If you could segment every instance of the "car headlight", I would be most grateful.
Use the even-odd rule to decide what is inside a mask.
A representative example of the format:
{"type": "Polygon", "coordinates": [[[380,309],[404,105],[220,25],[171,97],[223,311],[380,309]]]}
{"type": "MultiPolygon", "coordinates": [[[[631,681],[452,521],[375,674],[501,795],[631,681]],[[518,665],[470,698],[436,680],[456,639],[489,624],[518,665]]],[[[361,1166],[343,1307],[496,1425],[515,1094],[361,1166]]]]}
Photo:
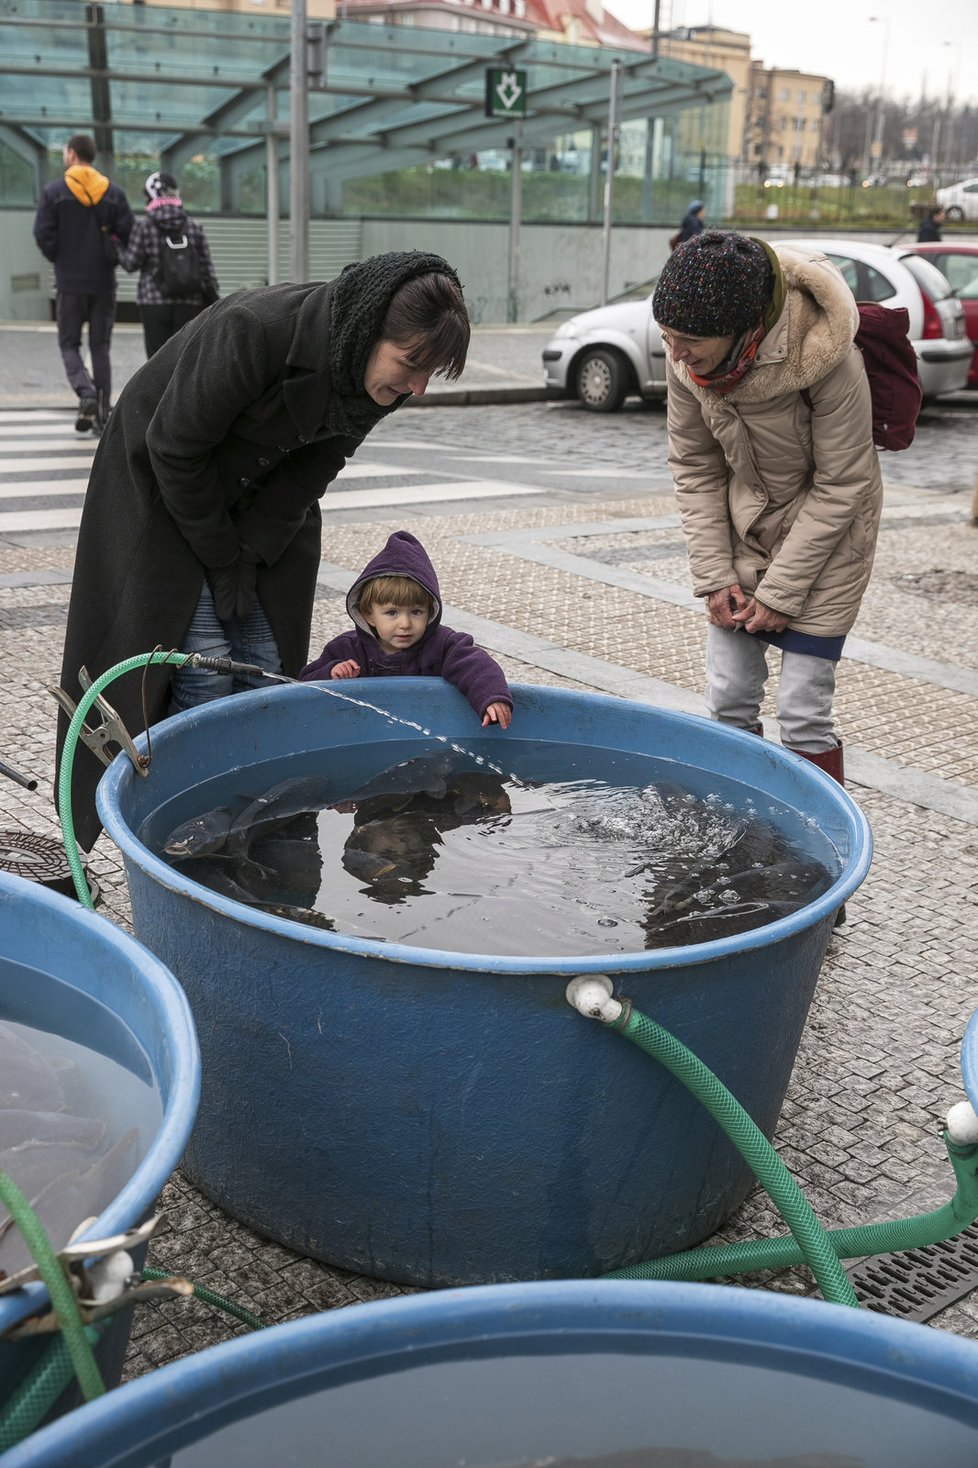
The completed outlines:
{"type": "Polygon", "coordinates": [[[578,335],[578,330],[572,318],[559,326],[554,333],[554,339],[562,339],[572,338],[578,335]]]}

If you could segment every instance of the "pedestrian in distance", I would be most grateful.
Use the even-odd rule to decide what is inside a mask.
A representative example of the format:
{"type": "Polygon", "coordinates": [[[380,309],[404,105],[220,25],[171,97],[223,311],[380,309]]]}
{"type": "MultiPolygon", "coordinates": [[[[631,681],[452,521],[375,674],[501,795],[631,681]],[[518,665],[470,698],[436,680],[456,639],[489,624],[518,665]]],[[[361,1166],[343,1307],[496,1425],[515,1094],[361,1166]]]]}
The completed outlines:
{"type": "Polygon", "coordinates": [[[347,593],[347,610],[356,628],[329,641],[318,658],[303,669],[300,677],[305,681],[390,676],[441,676],[461,691],[485,726],[497,723],[503,730],[510,726],[513,702],[505,676],[499,664],[467,634],[455,631],[441,623],[442,607],[437,575],[424,547],[411,533],[399,530],[390,536],[384,548],[368,564],[347,593]]]}
{"type": "MultiPolygon", "coordinates": [[[[414,251],[383,254],[348,266],[335,281],[280,285],[235,292],[200,314],[155,352],[127,383],[97,448],[82,514],[67,622],[61,687],[77,702],[81,666],[95,678],[117,662],[160,646],[239,661],[294,678],[306,664],[321,545],[320,497],[372,429],[412,394],[421,396],[434,372],[457,379],[464,367],[471,328],[457,275],[441,256],[414,251]]],[[[162,666],[147,670],[143,691],[139,679],[122,679],[113,687],[112,702],[131,732],[170,714],[260,684],[262,678],[162,666]]],[[[80,746],[73,767],[74,830],[87,850],[100,830],[93,795],[103,766],[80,746]]],[[[58,759],[68,720],[59,716],[58,759]]]]}
{"type": "Polygon", "coordinates": [[[658,280],[651,305],[667,351],[669,456],[696,595],[707,605],[706,704],[712,719],[761,734],[760,711],[769,672],[767,649],[781,652],[777,713],[782,744],[844,784],[843,749],[832,718],[837,664],[870,577],[882,505],[882,480],[873,438],[870,390],[861,354],[853,342],[860,321],[854,299],[838,269],[819,252],[765,243],[733,232],[706,231],[669,258],[658,280]]]}
{"type": "Polygon", "coordinates": [[[96,146],[91,136],[76,133],[63,148],[64,177],[44,186],[32,229],[39,249],[55,270],[58,343],[67,378],[78,399],[75,427],[79,432],[100,431],[106,423],[111,406],[110,342],[115,316],[116,292],[115,270],[119,245],[127,242],[133,227],[133,215],[124,191],[95,168],[96,146]],[[91,373],[81,355],[82,330],[87,325],[91,373]]]}
{"type": "Polygon", "coordinates": [[[145,180],[146,212],[135,224],[126,247],[120,251],[119,262],[127,272],[139,271],[137,297],[147,357],[151,357],[166,341],[207,306],[219,299],[219,288],[206,235],[199,221],[186,214],[175,177],[168,173],[156,170],[145,180]]]}
{"type": "Polygon", "coordinates": [[[677,232],[670,240],[670,248],[674,249],[703,232],[705,227],[705,204],[700,199],[694,199],[690,203],[677,232]]]}
{"type": "Polygon", "coordinates": [[[918,230],[917,242],[942,242],[942,230],[945,214],[943,207],[935,204],[927,207],[925,211],[918,230]]]}

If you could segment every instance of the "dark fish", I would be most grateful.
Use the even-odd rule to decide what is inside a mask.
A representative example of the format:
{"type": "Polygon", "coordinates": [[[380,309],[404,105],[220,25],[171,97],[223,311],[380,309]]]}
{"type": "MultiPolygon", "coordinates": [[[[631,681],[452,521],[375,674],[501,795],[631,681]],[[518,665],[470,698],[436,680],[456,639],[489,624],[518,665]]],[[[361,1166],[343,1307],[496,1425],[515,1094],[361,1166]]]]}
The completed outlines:
{"type": "Polygon", "coordinates": [[[226,898],[251,905],[256,899],[256,893],[242,885],[237,876],[237,868],[242,864],[221,856],[214,855],[206,857],[189,859],[174,862],[174,869],[189,877],[193,881],[226,898]]]}
{"type": "Polygon", "coordinates": [[[483,815],[510,814],[512,809],[510,798],[500,777],[490,772],[472,771],[460,773],[450,781],[449,790],[452,810],[456,816],[478,818],[483,815]]]}
{"type": "Polygon", "coordinates": [[[208,811],[177,826],[167,838],[162,848],[164,854],[172,858],[202,857],[222,850],[232,823],[232,813],[230,809],[222,806],[208,811]]]}
{"type": "Polygon", "coordinates": [[[776,829],[768,822],[755,817],[740,824],[732,839],[721,855],[729,864],[732,870],[741,870],[766,862],[772,854],[778,839],[776,829]]]}
{"type": "Polygon", "coordinates": [[[313,775],[288,779],[277,784],[248,804],[232,821],[225,844],[225,851],[232,856],[247,852],[262,830],[275,823],[283,823],[298,815],[324,809],[330,801],[330,791],[325,777],[313,775]]]}
{"type": "Polygon", "coordinates": [[[797,899],[812,900],[831,885],[831,879],[825,867],[820,862],[784,861],[767,866],[757,866],[730,875],[726,884],[741,900],[760,899],[770,902],[797,899]]]}
{"type": "Polygon", "coordinates": [[[95,1150],[105,1134],[105,1123],[99,1119],[58,1112],[33,1111],[24,1109],[0,1110],[0,1151],[18,1147],[25,1143],[74,1143],[95,1150]]]}
{"type": "Polygon", "coordinates": [[[51,1064],[7,1026],[0,1024],[0,1109],[25,1109],[48,1112],[60,1110],[66,1104],[63,1089],[51,1064]]]}
{"type": "MultiPolygon", "coordinates": [[[[275,826],[270,833],[256,841],[250,851],[250,859],[271,876],[271,880],[284,891],[314,898],[318,892],[322,877],[322,857],[317,834],[295,835],[279,834],[279,830],[286,830],[295,825],[293,821],[281,828],[275,826]]],[[[247,875],[244,880],[245,887],[249,885],[247,875]]]]}
{"type": "Polygon", "coordinates": [[[458,757],[448,750],[434,754],[420,756],[398,763],[380,772],[355,791],[344,797],[343,804],[351,803],[356,806],[358,823],[372,820],[385,813],[392,813],[404,808],[413,796],[424,795],[441,800],[447,795],[449,778],[457,769],[458,757]]]}
{"type": "Polygon", "coordinates": [[[396,873],[397,869],[396,863],[388,857],[369,851],[362,851],[348,846],[344,851],[342,861],[344,869],[360,880],[368,882],[396,873]]]}

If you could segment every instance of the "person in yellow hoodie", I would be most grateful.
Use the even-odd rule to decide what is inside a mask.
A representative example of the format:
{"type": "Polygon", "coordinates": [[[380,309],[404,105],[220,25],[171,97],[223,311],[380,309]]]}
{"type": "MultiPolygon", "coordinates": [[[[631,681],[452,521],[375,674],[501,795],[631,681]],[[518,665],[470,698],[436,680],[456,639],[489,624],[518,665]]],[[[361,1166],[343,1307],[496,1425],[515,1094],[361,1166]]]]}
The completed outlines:
{"type": "Polygon", "coordinates": [[[65,177],[45,185],[35,217],[34,236],[41,253],[54,265],[57,294],[57,321],[59,346],[68,381],[79,399],[75,428],[80,432],[101,431],[111,407],[110,339],[115,317],[115,285],[114,241],[127,242],[135,220],[124,191],[95,169],[96,145],[90,136],[76,133],[64,147],[65,177]],[[81,355],[82,328],[87,324],[91,370],[90,374],[81,355]]]}

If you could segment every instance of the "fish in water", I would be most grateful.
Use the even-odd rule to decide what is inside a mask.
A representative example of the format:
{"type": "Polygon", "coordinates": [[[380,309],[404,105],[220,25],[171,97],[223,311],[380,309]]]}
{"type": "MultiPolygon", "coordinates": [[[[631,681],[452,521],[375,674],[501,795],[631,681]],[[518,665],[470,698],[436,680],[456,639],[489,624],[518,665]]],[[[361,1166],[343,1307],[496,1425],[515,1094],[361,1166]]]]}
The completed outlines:
{"type": "Polygon", "coordinates": [[[427,796],[440,801],[447,796],[451,777],[459,773],[459,757],[450,751],[440,751],[434,754],[419,756],[400,762],[380,772],[339,802],[344,808],[355,807],[357,824],[367,823],[385,814],[393,814],[405,808],[417,796],[427,796]]]}
{"type": "Polygon", "coordinates": [[[233,818],[230,808],[222,806],[208,811],[177,826],[166,839],[162,848],[164,854],[172,858],[202,857],[221,851],[224,847],[233,818]]]}
{"type": "Polygon", "coordinates": [[[0,1024],[0,1108],[23,1109],[48,1112],[61,1110],[65,1103],[64,1090],[51,1063],[6,1025],[0,1024]]]}
{"type": "Polygon", "coordinates": [[[224,805],[212,809],[181,823],[168,834],[161,849],[165,856],[176,859],[199,858],[221,854],[246,855],[251,843],[274,826],[283,825],[298,816],[323,809],[329,801],[329,787],[325,777],[314,775],[290,778],[275,785],[261,795],[245,800],[237,812],[224,805]]]}

